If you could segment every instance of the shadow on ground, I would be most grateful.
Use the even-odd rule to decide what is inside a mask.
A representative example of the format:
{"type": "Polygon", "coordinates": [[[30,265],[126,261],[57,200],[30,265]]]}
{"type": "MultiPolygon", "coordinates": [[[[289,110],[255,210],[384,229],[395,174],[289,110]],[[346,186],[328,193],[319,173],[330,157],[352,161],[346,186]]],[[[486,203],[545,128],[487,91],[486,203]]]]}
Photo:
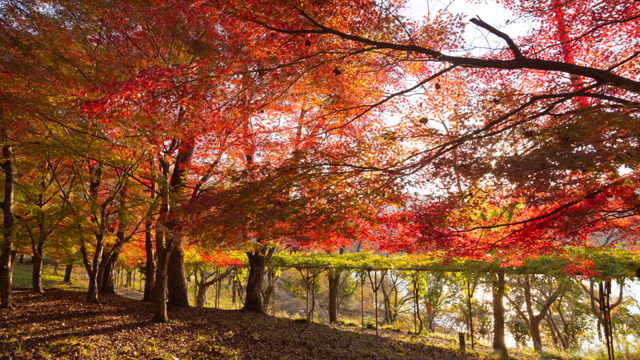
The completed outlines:
{"type": "Polygon", "coordinates": [[[314,323],[308,324],[241,311],[203,308],[169,309],[171,322],[167,324],[155,324],[149,321],[152,315],[152,305],[117,295],[101,295],[101,305],[84,304],[84,293],[55,289],[47,290],[42,294],[36,294],[27,289],[18,289],[14,292],[17,308],[13,310],[0,310],[0,358],[38,359],[42,358],[149,359],[386,359],[479,359],[483,356],[425,344],[407,337],[405,340],[360,333],[314,323]]]}

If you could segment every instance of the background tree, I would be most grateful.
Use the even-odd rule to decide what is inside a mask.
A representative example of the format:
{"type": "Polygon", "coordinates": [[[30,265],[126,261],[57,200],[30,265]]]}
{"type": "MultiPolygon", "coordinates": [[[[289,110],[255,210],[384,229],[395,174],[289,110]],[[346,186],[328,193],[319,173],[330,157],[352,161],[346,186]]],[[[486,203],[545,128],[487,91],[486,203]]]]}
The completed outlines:
{"type": "Polygon", "coordinates": [[[542,352],[542,339],[540,331],[540,325],[542,321],[548,313],[550,308],[559,297],[563,296],[568,284],[559,281],[556,283],[547,279],[529,275],[523,275],[516,278],[517,288],[523,290],[524,308],[513,299],[514,293],[505,296],[508,301],[527,327],[533,342],[534,348],[537,352],[542,352]],[[537,291],[537,294],[533,294],[534,284],[543,288],[537,291]]]}

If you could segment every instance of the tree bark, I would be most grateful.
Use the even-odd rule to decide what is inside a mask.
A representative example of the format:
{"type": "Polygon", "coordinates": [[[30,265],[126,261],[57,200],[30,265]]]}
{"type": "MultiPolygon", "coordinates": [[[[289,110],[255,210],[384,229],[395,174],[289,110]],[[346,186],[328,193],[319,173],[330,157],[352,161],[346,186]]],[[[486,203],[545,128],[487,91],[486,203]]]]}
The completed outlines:
{"type": "Polygon", "coordinates": [[[384,312],[384,317],[385,315],[384,321],[388,324],[392,323],[392,316],[391,311],[390,296],[386,288],[385,281],[381,282],[381,288],[383,296],[384,312]]]}
{"type": "Polygon", "coordinates": [[[238,299],[236,299],[238,291],[237,293],[238,282],[236,280],[235,275],[237,274],[234,274],[233,278],[232,276],[232,304],[235,305],[237,300],[238,299]]]}
{"type": "Polygon", "coordinates": [[[329,319],[330,323],[336,323],[338,320],[338,300],[339,288],[341,273],[340,269],[334,271],[330,271],[328,275],[329,289],[329,319]]]}
{"type": "Polygon", "coordinates": [[[267,262],[267,258],[265,254],[267,247],[260,247],[260,250],[251,252],[246,252],[249,260],[249,275],[246,290],[246,301],[243,309],[254,312],[264,313],[262,302],[262,287],[265,270],[267,262]]]}
{"type": "Polygon", "coordinates": [[[169,295],[168,304],[169,306],[185,308],[189,307],[188,290],[188,285],[186,281],[184,262],[184,251],[181,244],[177,243],[169,258],[168,271],[168,291],[169,295]]]}
{"type": "Polygon", "coordinates": [[[67,264],[65,270],[65,274],[63,282],[66,283],[71,283],[71,278],[73,266],[72,264],[67,264]]]}
{"type": "Polygon", "coordinates": [[[113,270],[114,272],[115,265],[119,256],[120,250],[116,249],[114,254],[113,254],[108,258],[105,259],[106,262],[100,271],[99,279],[100,277],[99,286],[99,293],[104,294],[115,294],[114,279],[113,270]]]}
{"type": "MultiPolygon", "coordinates": [[[[8,142],[10,141],[5,127],[2,132],[2,154],[3,152],[2,167],[5,175],[4,200],[1,204],[3,212],[3,242],[2,251],[0,255],[0,308],[10,308],[14,306],[12,290],[13,256],[14,229],[15,221],[13,209],[14,205],[14,171],[12,159],[12,149],[8,142]]],[[[2,108],[0,108],[0,118],[2,118],[2,108]]]]}
{"type": "Polygon", "coordinates": [[[101,260],[104,248],[104,241],[103,234],[96,234],[96,247],[92,262],[90,263],[88,260],[88,256],[85,245],[81,245],[81,252],[83,257],[83,261],[89,278],[89,284],[86,299],[86,303],[99,303],[98,296],[98,276],[100,260],[101,260]]]}
{"type": "Polygon", "coordinates": [[[494,334],[492,347],[494,351],[499,352],[501,356],[506,357],[507,355],[507,350],[505,342],[504,306],[503,301],[505,290],[505,277],[504,272],[500,272],[496,274],[497,276],[497,281],[492,281],[493,306],[494,334]]]}
{"type": "Polygon", "coordinates": [[[43,258],[40,253],[34,252],[32,259],[33,266],[32,271],[32,291],[36,293],[40,293],[44,292],[42,285],[41,276],[42,278],[42,272],[43,258]]]}
{"type": "Polygon", "coordinates": [[[145,280],[144,295],[142,301],[152,301],[154,284],[155,284],[155,269],[154,252],[152,234],[151,230],[152,224],[150,217],[145,224],[145,247],[146,255],[145,276],[145,280]]]}
{"type": "Polygon", "coordinates": [[[268,284],[267,288],[264,293],[263,298],[263,307],[266,313],[271,303],[272,298],[275,296],[276,283],[279,278],[280,277],[276,277],[276,273],[275,270],[269,270],[266,272],[268,284]]]}
{"type": "Polygon", "coordinates": [[[205,304],[207,299],[206,296],[208,287],[201,286],[197,286],[197,288],[196,307],[202,308],[205,304]]]}
{"type": "Polygon", "coordinates": [[[542,342],[540,330],[540,321],[541,319],[536,318],[531,320],[530,326],[529,330],[532,338],[532,341],[534,346],[534,350],[537,352],[542,352],[543,347],[542,346],[542,342]]]}
{"type": "MultiPolygon", "coordinates": [[[[156,323],[164,323],[168,322],[167,305],[166,301],[167,285],[167,275],[169,258],[171,254],[172,247],[172,243],[170,239],[166,239],[166,243],[163,229],[159,228],[162,226],[162,222],[168,209],[168,203],[163,201],[162,209],[157,223],[156,224],[156,235],[155,233],[157,262],[155,278],[155,284],[153,290],[154,316],[152,321],[156,323]]],[[[166,196],[163,192],[163,197],[166,196]]]]}
{"type": "MultiPolygon", "coordinates": [[[[173,232],[177,228],[178,222],[167,212],[168,217],[165,225],[168,231],[165,235],[173,244],[173,249],[168,260],[168,277],[169,305],[179,307],[189,307],[188,296],[188,286],[186,280],[184,265],[184,252],[180,238],[175,238],[173,232]]],[[[175,197],[177,203],[181,201],[186,184],[190,164],[193,154],[195,143],[192,139],[180,143],[179,149],[169,184],[169,190],[172,196],[168,197],[172,199],[175,197]]]]}
{"type": "MultiPolygon", "coordinates": [[[[160,194],[162,201],[158,218],[156,225],[156,231],[155,235],[157,262],[154,288],[153,293],[154,313],[152,321],[156,323],[164,323],[168,322],[167,306],[166,301],[168,264],[172,249],[172,242],[170,237],[165,238],[165,225],[167,216],[169,212],[168,185],[166,179],[169,169],[168,163],[160,158],[160,164],[162,172],[162,182],[155,180],[159,185],[160,194]]],[[[153,163],[151,167],[155,168],[153,163]]]]}
{"type": "Polygon", "coordinates": [[[161,231],[156,230],[156,248],[158,257],[156,271],[156,279],[153,293],[154,313],[153,322],[158,323],[164,323],[168,322],[167,306],[166,302],[167,282],[167,271],[170,253],[170,245],[169,243],[166,249],[164,245],[164,238],[161,231]]]}

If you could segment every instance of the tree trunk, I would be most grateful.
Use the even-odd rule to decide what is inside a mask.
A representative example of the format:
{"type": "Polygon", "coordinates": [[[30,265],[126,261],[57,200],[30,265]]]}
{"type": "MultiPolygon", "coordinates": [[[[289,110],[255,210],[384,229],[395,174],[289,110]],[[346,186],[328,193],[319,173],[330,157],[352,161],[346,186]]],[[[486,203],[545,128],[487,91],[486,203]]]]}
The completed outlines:
{"type": "Polygon", "coordinates": [[[550,310],[547,312],[546,319],[550,334],[551,334],[553,343],[557,347],[559,343],[558,332],[559,332],[553,320],[551,311],[550,310]]]}
{"type": "Polygon", "coordinates": [[[246,252],[249,260],[249,275],[246,290],[246,299],[244,307],[245,310],[261,313],[264,313],[262,302],[262,287],[266,264],[266,258],[264,253],[267,247],[262,247],[260,251],[246,252]]]}
{"type": "Polygon", "coordinates": [[[168,322],[167,305],[166,301],[167,283],[167,271],[170,253],[164,249],[162,242],[158,240],[158,236],[156,233],[156,240],[157,244],[156,248],[158,257],[158,263],[156,269],[155,284],[153,292],[154,312],[153,322],[158,323],[164,323],[168,322]]]}
{"type": "MultiPolygon", "coordinates": [[[[161,209],[156,223],[155,234],[157,262],[155,279],[155,283],[153,291],[154,315],[152,321],[156,323],[164,323],[168,322],[167,306],[166,302],[167,284],[167,275],[169,259],[172,249],[172,242],[170,237],[165,238],[165,230],[166,218],[169,212],[168,190],[165,178],[162,179],[162,182],[158,182],[156,177],[156,183],[160,184],[159,188],[162,199],[161,209]]],[[[161,159],[160,164],[163,176],[167,176],[169,169],[169,164],[161,159]]]]}
{"type": "Polygon", "coordinates": [[[96,304],[99,303],[98,297],[97,280],[97,275],[92,274],[92,272],[88,272],[89,280],[89,284],[86,298],[86,302],[88,303],[92,303],[96,304]]]}
{"type": "Polygon", "coordinates": [[[32,279],[32,291],[36,293],[40,293],[44,292],[41,279],[42,277],[42,272],[43,258],[41,254],[34,252],[32,260],[33,264],[32,279]]]}
{"type": "Polygon", "coordinates": [[[268,270],[267,273],[268,286],[264,294],[263,299],[264,302],[263,305],[264,310],[266,313],[271,303],[271,300],[275,293],[275,286],[276,282],[279,278],[278,279],[275,275],[275,271],[273,270],[268,270]]]}
{"type": "Polygon", "coordinates": [[[338,304],[339,286],[341,274],[341,271],[337,270],[333,271],[330,271],[328,276],[329,288],[329,319],[330,323],[336,323],[338,320],[338,304]]]}
{"type": "Polygon", "coordinates": [[[152,234],[151,230],[152,224],[151,219],[148,219],[145,224],[145,245],[146,255],[145,276],[145,280],[144,295],[142,301],[151,301],[153,296],[153,290],[155,282],[155,269],[154,252],[152,234]]]}
{"type": "Polygon", "coordinates": [[[188,286],[186,279],[184,264],[184,251],[180,243],[177,245],[172,252],[169,259],[168,270],[168,291],[169,295],[168,304],[169,306],[185,308],[189,307],[188,290],[188,286]]]}
{"type": "Polygon", "coordinates": [[[119,248],[107,261],[103,268],[100,270],[99,275],[100,280],[99,283],[99,293],[106,294],[115,294],[114,279],[113,270],[114,272],[115,264],[119,256],[119,248]]]}
{"type": "Polygon", "coordinates": [[[233,276],[232,279],[232,304],[235,305],[237,300],[236,301],[237,291],[237,282],[235,278],[235,276],[233,276]]]}
{"type": "Polygon", "coordinates": [[[67,264],[65,270],[65,274],[63,282],[66,283],[71,283],[71,278],[73,266],[72,264],[67,264]]]}
{"type": "Polygon", "coordinates": [[[505,279],[504,272],[500,272],[496,274],[497,276],[497,281],[492,281],[493,289],[493,306],[494,334],[492,348],[493,346],[494,351],[499,352],[503,357],[507,357],[507,350],[505,342],[505,333],[504,310],[503,300],[505,289],[505,279]]]}
{"type": "Polygon", "coordinates": [[[389,324],[393,322],[393,318],[391,310],[390,295],[386,288],[385,281],[381,282],[381,289],[383,294],[383,298],[384,310],[385,320],[384,318],[385,323],[389,324]]]}
{"type": "Polygon", "coordinates": [[[89,279],[89,283],[86,300],[87,303],[92,303],[99,304],[98,296],[98,292],[97,281],[100,261],[102,257],[103,252],[104,236],[103,234],[96,234],[96,245],[95,252],[93,257],[93,261],[89,264],[86,248],[83,244],[81,247],[81,252],[83,257],[83,261],[85,265],[89,279]]]}
{"type": "Polygon", "coordinates": [[[208,287],[209,286],[203,286],[202,284],[196,283],[197,289],[196,307],[200,307],[201,308],[205,306],[206,300],[206,295],[208,287]]]}
{"type": "MultiPolygon", "coordinates": [[[[158,323],[164,323],[168,322],[166,295],[167,291],[167,275],[169,258],[171,254],[171,240],[167,238],[167,243],[165,247],[165,240],[164,233],[159,227],[163,218],[163,214],[162,212],[156,225],[156,235],[155,233],[157,262],[155,278],[155,284],[153,290],[154,313],[153,322],[158,323]]],[[[166,205],[167,204],[163,204],[163,212],[166,205]]]]}
{"type": "Polygon", "coordinates": [[[531,322],[530,332],[532,339],[534,350],[537,352],[542,352],[543,347],[542,346],[542,341],[540,331],[540,320],[538,319],[532,319],[531,322]]]}
{"type": "MultiPolygon", "coordinates": [[[[186,183],[195,144],[194,140],[188,140],[181,143],[175,162],[174,168],[169,181],[169,196],[165,198],[167,219],[166,217],[165,225],[168,231],[165,235],[173,244],[173,249],[168,260],[168,277],[169,305],[177,307],[189,307],[188,294],[188,288],[186,280],[184,265],[184,251],[180,239],[174,237],[172,231],[176,229],[178,224],[176,219],[169,212],[170,207],[169,199],[175,199],[177,203],[181,202],[186,183]]],[[[168,175],[168,164],[164,163],[163,173],[168,175]]]]}
{"type": "MultiPolygon", "coordinates": [[[[14,224],[15,220],[13,211],[14,201],[14,172],[12,160],[12,149],[9,143],[6,128],[3,129],[2,138],[3,145],[2,150],[3,155],[2,166],[5,175],[4,200],[1,204],[3,212],[3,242],[2,251],[0,255],[0,308],[10,308],[14,306],[12,287],[13,260],[14,224]]],[[[2,118],[2,108],[0,108],[0,118],[2,118]]]]}

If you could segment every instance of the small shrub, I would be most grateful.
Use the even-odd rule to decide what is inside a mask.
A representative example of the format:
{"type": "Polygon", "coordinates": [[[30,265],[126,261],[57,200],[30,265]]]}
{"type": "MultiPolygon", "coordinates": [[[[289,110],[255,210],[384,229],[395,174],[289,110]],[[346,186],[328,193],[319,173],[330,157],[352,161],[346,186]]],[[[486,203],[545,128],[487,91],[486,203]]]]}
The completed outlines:
{"type": "Polygon", "coordinates": [[[371,319],[372,318],[367,318],[365,321],[364,325],[365,329],[375,329],[376,327],[376,322],[371,319]]]}
{"type": "Polygon", "coordinates": [[[295,317],[290,319],[296,323],[307,323],[310,321],[305,317],[295,317]]]}
{"type": "Polygon", "coordinates": [[[381,329],[389,331],[398,332],[402,332],[402,329],[395,324],[389,324],[382,326],[381,329]]]}
{"type": "Polygon", "coordinates": [[[354,320],[338,320],[337,323],[343,325],[343,326],[360,327],[361,325],[360,323],[354,320]]]}

